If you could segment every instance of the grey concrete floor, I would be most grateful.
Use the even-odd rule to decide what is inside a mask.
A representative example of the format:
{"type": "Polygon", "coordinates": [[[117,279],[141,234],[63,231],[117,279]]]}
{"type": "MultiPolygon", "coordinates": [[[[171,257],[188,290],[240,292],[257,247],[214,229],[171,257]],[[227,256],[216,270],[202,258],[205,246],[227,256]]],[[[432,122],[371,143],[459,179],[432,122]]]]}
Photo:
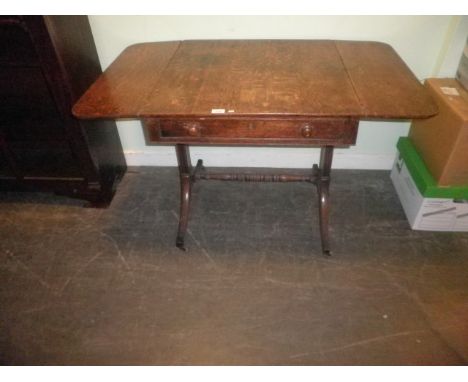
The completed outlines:
{"type": "Polygon", "coordinates": [[[196,185],[186,253],[174,247],[178,210],[178,179],[175,168],[133,168],[124,178],[109,209],[83,208],[83,202],[47,194],[0,193],[0,364],[108,364],[197,365],[455,365],[468,363],[468,234],[411,231],[386,171],[333,171],[331,225],[333,256],[326,259],[320,252],[315,188],[308,184],[276,184],[204,182],[196,185]]]}

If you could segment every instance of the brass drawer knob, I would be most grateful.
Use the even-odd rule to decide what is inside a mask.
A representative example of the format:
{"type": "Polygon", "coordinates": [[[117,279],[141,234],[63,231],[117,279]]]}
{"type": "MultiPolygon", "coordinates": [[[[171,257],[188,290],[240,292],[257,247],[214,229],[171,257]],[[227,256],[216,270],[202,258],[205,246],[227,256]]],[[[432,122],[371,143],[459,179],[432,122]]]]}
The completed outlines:
{"type": "Polygon", "coordinates": [[[198,124],[192,123],[194,124],[189,124],[187,127],[188,134],[191,136],[199,136],[201,132],[201,128],[198,124]]]}
{"type": "Polygon", "coordinates": [[[313,136],[313,127],[307,124],[303,126],[301,130],[302,136],[305,138],[309,138],[313,136]]]}

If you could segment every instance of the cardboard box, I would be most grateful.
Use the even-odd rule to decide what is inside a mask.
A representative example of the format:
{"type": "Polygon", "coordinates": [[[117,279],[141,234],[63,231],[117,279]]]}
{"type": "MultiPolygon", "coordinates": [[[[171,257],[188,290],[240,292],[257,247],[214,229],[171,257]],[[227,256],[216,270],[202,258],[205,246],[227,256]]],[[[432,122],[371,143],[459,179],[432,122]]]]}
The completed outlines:
{"type": "Polygon", "coordinates": [[[396,190],[405,213],[412,229],[416,230],[439,231],[463,231],[468,232],[468,187],[438,187],[411,142],[408,138],[400,138],[397,145],[399,151],[396,157],[391,173],[391,179],[396,190]]]}
{"type": "Polygon", "coordinates": [[[466,90],[468,90],[468,38],[461,57],[461,58],[456,74],[457,79],[462,85],[465,89],[466,90]]]}
{"type": "Polygon", "coordinates": [[[468,93],[456,79],[429,79],[424,83],[427,89],[439,107],[439,114],[427,119],[414,121],[411,126],[409,136],[430,172],[439,186],[459,186],[468,185],[468,93]]]}

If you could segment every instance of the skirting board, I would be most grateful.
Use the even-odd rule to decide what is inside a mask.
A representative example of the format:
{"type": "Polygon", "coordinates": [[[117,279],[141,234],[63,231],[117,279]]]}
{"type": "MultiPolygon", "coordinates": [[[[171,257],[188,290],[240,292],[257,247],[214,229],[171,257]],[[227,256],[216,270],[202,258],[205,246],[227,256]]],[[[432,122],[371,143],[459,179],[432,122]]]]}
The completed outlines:
{"type": "MultiPolygon", "coordinates": [[[[205,166],[216,167],[256,167],[279,168],[308,168],[319,161],[319,149],[302,148],[287,150],[280,148],[232,148],[228,150],[224,148],[200,147],[191,147],[191,158],[194,165],[198,159],[203,159],[205,166]]],[[[391,170],[395,154],[366,154],[349,152],[345,149],[336,149],[334,155],[332,167],[338,169],[360,169],[391,170]]],[[[162,147],[158,150],[125,151],[125,156],[128,166],[177,166],[174,147],[162,147]]]]}

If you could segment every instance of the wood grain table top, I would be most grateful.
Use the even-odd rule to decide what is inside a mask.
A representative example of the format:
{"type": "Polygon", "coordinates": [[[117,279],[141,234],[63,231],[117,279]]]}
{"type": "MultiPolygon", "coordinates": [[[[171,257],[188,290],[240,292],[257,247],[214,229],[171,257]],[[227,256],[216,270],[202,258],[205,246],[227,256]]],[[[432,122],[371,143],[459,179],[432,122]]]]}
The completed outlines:
{"type": "Polygon", "coordinates": [[[351,117],[363,119],[409,119],[429,117],[437,113],[437,107],[418,80],[390,45],[372,42],[317,40],[203,40],[144,43],[133,45],[125,49],[79,100],[72,110],[76,117],[85,119],[106,118],[187,117],[286,117],[351,117]]]}

